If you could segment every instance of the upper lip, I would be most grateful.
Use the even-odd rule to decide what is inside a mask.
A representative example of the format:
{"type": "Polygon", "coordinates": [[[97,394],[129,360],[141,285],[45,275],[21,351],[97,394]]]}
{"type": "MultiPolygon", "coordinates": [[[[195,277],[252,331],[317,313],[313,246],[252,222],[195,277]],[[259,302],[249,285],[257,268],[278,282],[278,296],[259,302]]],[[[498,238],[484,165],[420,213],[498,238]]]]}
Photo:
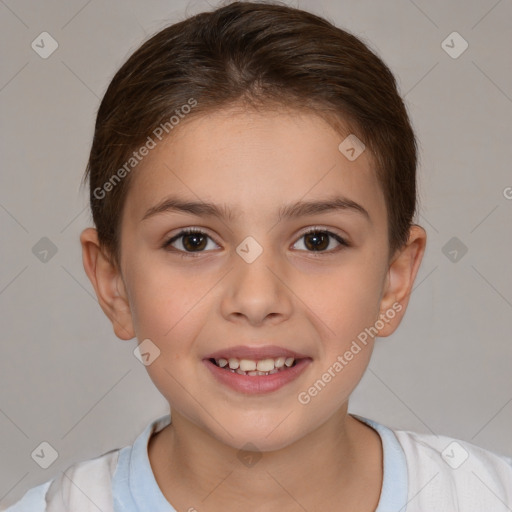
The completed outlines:
{"type": "Polygon", "coordinates": [[[292,357],[296,359],[308,358],[309,356],[299,353],[295,351],[274,345],[254,346],[247,346],[237,345],[239,346],[229,347],[217,351],[205,357],[208,359],[217,359],[224,358],[226,359],[233,358],[255,360],[270,359],[270,358],[274,359],[278,357],[292,357]]]}

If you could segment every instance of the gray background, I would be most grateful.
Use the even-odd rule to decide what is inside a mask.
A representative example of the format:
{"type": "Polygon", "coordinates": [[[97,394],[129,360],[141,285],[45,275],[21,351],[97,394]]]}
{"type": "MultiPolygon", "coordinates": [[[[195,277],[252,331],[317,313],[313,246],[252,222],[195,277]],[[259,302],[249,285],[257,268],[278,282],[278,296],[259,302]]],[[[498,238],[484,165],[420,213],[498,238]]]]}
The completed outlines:
{"type": "MultiPolygon", "coordinates": [[[[20,498],[28,488],[48,480],[73,463],[131,443],[149,421],[167,412],[167,405],[132,352],[137,342],[117,340],[97,301],[82,266],[79,233],[91,223],[85,190],[79,188],[90,147],[96,108],[113,74],[146,37],[168,24],[211,7],[206,2],[124,1],[7,1],[0,1],[0,33],[2,53],[0,92],[2,119],[0,206],[1,237],[0,294],[1,321],[0,398],[0,503],[6,505],[20,498]],[[40,469],[30,454],[43,441],[49,442],[60,455],[48,469],[40,469]],[[60,46],[48,59],[42,59],[30,46],[42,31],[48,31],[60,46]],[[33,247],[46,236],[58,250],[44,263],[33,253],[33,247]]],[[[455,1],[397,0],[387,2],[352,0],[348,1],[297,1],[290,4],[316,12],[363,38],[382,57],[396,75],[420,142],[420,223],[428,232],[428,247],[404,322],[392,337],[378,340],[371,365],[353,396],[350,411],[398,428],[452,436],[512,457],[512,378],[511,374],[512,254],[512,170],[511,118],[512,110],[512,2],[508,0],[455,1]],[[441,45],[456,30],[470,45],[458,58],[452,58],[441,45]],[[456,236],[457,261],[445,245],[456,236]],[[468,252],[461,256],[462,243],[468,252]]],[[[447,42],[457,50],[460,42],[447,42]]]]}

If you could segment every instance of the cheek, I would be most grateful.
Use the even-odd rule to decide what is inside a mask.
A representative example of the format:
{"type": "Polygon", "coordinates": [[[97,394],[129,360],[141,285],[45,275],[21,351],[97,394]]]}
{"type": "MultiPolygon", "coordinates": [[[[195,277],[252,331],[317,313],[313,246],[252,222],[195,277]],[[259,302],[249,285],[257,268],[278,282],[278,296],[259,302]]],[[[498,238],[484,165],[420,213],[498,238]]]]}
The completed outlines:
{"type": "MultiPolygon", "coordinates": [[[[131,300],[135,332],[139,341],[150,339],[159,349],[159,354],[153,362],[146,367],[148,374],[156,387],[168,401],[179,404],[183,394],[179,382],[186,382],[187,376],[194,372],[194,365],[201,363],[198,357],[195,361],[191,350],[205,311],[201,298],[204,294],[205,289],[191,282],[181,273],[172,272],[167,268],[148,265],[149,270],[141,270],[131,273],[131,300]]],[[[188,403],[185,399],[183,407],[188,403]]]]}
{"type": "MultiPolygon", "coordinates": [[[[190,372],[190,364],[194,365],[200,361],[200,354],[195,359],[196,342],[212,309],[212,293],[207,292],[213,288],[218,277],[214,275],[205,275],[198,272],[189,272],[165,265],[148,262],[143,265],[133,266],[131,274],[131,291],[130,298],[135,334],[140,341],[148,338],[160,349],[160,356],[147,368],[152,378],[159,381],[171,378],[162,368],[167,368],[172,374],[178,376],[190,372]]],[[[160,385],[155,382],[160,390],[160,385]]]]}
{"type": "Polygon", "coordinates": [[[186,321],[188,315],[194,310],[194,305],[200,300],[200,290],[177,272],[171,272],[169,268],[149,264],[139,266],[135,271],[131,272],[131,290],[130,299],[135,331],[139,339],[151,338],[156,344],[165,344],[167,339],[173,336],[186,321]]]}
{"type": "Polygon", "coordinates": [[[358,253],[349,262],[348,258],[338,266],[332,266],[328,273],[308,279],[300,296],[307,297],[306,303],[309,307],[330,329],[321,329],[330,338],[334,338],[343,343],[349,337],[356,335],[363,329],[373,324],[378,317],[381,291],[380,284],[382,277],[382,271],[378,266],[363,258],[358,253]]]}

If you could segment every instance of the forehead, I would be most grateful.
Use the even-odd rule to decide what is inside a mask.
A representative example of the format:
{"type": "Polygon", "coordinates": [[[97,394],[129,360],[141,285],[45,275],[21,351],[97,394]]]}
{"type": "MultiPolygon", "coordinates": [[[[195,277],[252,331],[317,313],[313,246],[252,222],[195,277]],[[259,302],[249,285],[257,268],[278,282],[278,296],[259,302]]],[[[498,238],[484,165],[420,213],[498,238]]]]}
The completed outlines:
{"type": "Polygon", "coordinates": [[[373,218],[385,217],[384,196],[377,181],[369,151],[364,151],[352,162],[338,148],[349,132],[340,134],[319,116],[309,112],[286,109],[261,111],[232,109],[200,115],[182,122],[145,157],[134,170],[125,205],[126,214],[134,221],[140,220],[148,209],[161,201],[167,194],[178,195],[194,201],[207,201],[227,206],[237,214],[256,215],[273,214],[280,205],[288,202],[313,200],[338,193],[364,206],[373,218]]]}

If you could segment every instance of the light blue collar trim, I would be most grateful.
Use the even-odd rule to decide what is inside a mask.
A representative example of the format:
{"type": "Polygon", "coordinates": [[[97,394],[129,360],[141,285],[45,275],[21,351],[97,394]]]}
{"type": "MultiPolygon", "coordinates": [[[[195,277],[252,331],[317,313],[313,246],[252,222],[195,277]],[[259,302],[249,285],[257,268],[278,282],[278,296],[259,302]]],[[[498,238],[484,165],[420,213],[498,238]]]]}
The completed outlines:
{"type": "Polygon", "coordinates": [[[377,431],[381,438],[383,449],[383,481],[380,499],[377,508],[375,512],[406,512],[408,499],[408,474],[405,454],[397,438],[392,430],[376,421],[353,414],[350,415],[365,423],[372,428],[377,431]]]}
{"type": "MultiPolygon", "coordinates": [[[[170,424],[171,416],[167,414],[149,423],[144,430],[137,438],[133,445],[124,447],[120,451],[117,467],[113,477],[112,487],[114,502],[114,512],[144,512],[148,511],[169,512],[176,512],[163,495],[154,477],[147,452],[150,436],[170,424]]],[[[383,483],[378,506],[375,512],[406,512],[407,503],[408,477],[406,459],[402,447],[392,430],[385,426],[372,420],[351,413],[351,415],[376,430],[381,438],[383,449],[383,483]]]]}
{"type": "Polygon", "coordinates": [[[152,434],[158,432],[170,423],[170,413],[150,422],[145,429],[137,438],[132,446],[127,446],[121,449],[117,467],[113,479],[112,487],[114,502],[114,512],[145,512],[149,511],[168,512],[176,512],[162,493],[155,479],[150,463],[147,449],[149,440],[152,434]]]}

